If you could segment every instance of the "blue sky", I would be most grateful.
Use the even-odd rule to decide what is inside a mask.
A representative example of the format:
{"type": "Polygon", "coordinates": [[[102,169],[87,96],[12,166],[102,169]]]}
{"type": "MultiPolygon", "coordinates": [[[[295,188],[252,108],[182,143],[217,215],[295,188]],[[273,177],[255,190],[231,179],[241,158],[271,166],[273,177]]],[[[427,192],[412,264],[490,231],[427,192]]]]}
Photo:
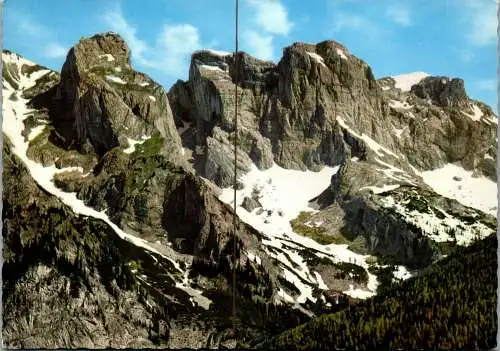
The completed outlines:
{"type": "MultiPolygon", "coordinates": [[[[278,0],[240,0],[240,48],[260,58],[278,61],[283,47],[297,41],[316,43],[328,39],[337,40],[370,65],[376,77],[419,71],[431,74],[464,78],[468,95],[485,102],[497,110],[497,37],[496,0],[310,0],[306,1],[278,0]]],[[[4,48],[18,53],[33,61],[59,71],[68,49],[82,37],[105,31],[119,32],[127,41],[132,50],[133,63],[136,69],[145,72],[168,89],[178,79],[187,79],[190,54],[200,48],[234,51],[234,0],[4,0],[4,48]]]]}

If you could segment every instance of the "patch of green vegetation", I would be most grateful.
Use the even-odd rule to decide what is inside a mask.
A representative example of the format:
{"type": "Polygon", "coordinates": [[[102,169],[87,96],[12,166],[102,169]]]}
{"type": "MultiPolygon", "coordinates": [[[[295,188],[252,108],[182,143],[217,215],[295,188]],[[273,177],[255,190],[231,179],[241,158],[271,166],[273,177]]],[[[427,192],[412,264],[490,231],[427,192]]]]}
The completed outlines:
{"type": "Polygon", "coordinates": [[[131,260],[130,262],[129,260],[129,265],[130,269],[135,271],[140,272],[142,271],[142,266],[140,261],[131,260]]]}
{"type": "Polygon", "coordinates": [[[158,155],[163,147],[165,143],[165,139],[161,135],[159,132],[156,132],[147,140],[144,143],[135,145],[135,151],[131,155],[132,158],[142,157],[146,158],[158,155]]]}
{"type": "Polygon", "coordinates": [[[498,327],[496,311],[492,306],[497,306],[497,238],[494,234],[483,240],[475,243],[468,247],[459,247],[454,254],[430,267],[416,277],[397,284],[391,289],[334,314],[325,314],[284,333],[264,347],[268,349],[295,350],[369,349],[490,349],[496,347],[496,336],[498,327]]]}
{"type": "Polygon", "coordinates": [[[358,236],[349,244],[348,249],[356,253],[360,254],[365,255],[369,253],[368,249],[367,249],[364,237],[360,236],[358,236]]]}
{"type": "Polygon", "coordinates": [[[453,253],[459,246],[455,241],[448,241],[440,242],[430,241],[430,245],[441,255],[449,255],[453,253]]]}
{"type": "Polygon", "coordinates": [[[304,224],[306,222],[311,218],[311,213],[302,211],[298,216],[298,217],[290,221],[293,231],[303,236],[311,238],[319,243],[319,244],[326,245],[338,242],[338,238],[334,238],[333,236],[328,234],[325,228],[320,226],[316,227],[311,227],[304,224]]]}
{"type": "Polygon", "coordinates": [[[369,265],[373,265],[377,263],[377,258],[373,256],[368,256],[370,257],[366,258],[365,262],[369,265]]]}
{"type": "Polygon", "coordinates": [[[353,263],[345,262],[340,262],[333,265],[340,271],[335,274],[335,278],[339,279],[348,280],[353,280],[359,283],[364,284],[368,283],[368,274],[364,268],[360,266],[353,263]]]}
{"type": "Polygon", "coordinates": [[[421,213],[430,213],[431,211],[429,207],[428,202],[422,198],[413,196],[410,199],[409,204],[408,202],[405,206],[410,212],[413,211],[417,211],[421,213]]]}
{"type": "Polygon", "coordinates": [[[281,285],[285,287],[288,291],[292,293],[292,295],[300,295],[301,292],[300,291],[295,285],[280,276],[278,276],[278,280],[281,285]]]}
{"type": "Polygon", "coordinates": [[[320,265],[320,264],[325,265],[332,265],[334,264],[331,259],[330,259],[326,257],[318,257],[312,250],[308,249],[305,249],[298,251],[298,253],[303,259],[306,264],[310,267],[314,267],[320,265]]]}

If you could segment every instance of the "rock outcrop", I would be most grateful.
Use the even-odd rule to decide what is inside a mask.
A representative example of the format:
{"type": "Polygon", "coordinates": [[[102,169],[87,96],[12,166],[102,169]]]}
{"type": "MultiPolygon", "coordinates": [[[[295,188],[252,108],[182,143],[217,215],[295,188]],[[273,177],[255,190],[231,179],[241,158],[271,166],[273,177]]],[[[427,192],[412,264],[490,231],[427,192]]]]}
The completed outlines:
{"type": "Polygon", "coordinates": [[[115,147],[126,146],[157,134],[165,140],[160,152],[180,160],[181,142],[173,120],[166,92],[163,88],[146,75],[134,71],[131,65],[129,48],[120,36],[114,33],[105,33],[82,39],[70,50],[62,69],[60,83],[55,90],[52,98],[54,107],[51,116],[61,145],[67,148],[73,148],[83,153],[94,153],[100,156],[115,147]]]}
{"type": "MultiPolygon", "coordinates": [[[[274,162],[285,168],[318,170],[323,165],[337,165],[347,158],[357,157],[363,160],[379,158],[411,172],[411,165],[420,171],[441,167],[446,163],[461,162],[464,168],[496,179],[491,170],[492,165],[483,158],[496,138],[496,118],[490,108],[467,97],[462,80],[442,77],[428,77],[413,85],[409,90],[397,88],[393,78],[386,78],[376,81],[370,68],[366,63],[349,53],[345,47],[333,41],[327,41],[314,45],[298,43],[284,49],[283,57],[278,64],[258,60],[243,53],[239,54],[240,105],[238,138],[240,150],[244,151],[260,169],[268,169],[274,162]]],[[[227,153],[233,137],[235,62],[233,55],[207,51],[193,53],[188,82],[176,82],[169,93],[175,120],[189,122],[196,131],[196,145],[200,151],[196,157],[203,158],[204,167],[198,168],[202,175],[222,186],[231,184],[227,178],[213,173],[210,161],[214,154],[227,153]],[[220,129],[229,135],[226,141],[214,144],[211,140],[221,134],[220,129]]],[[[224,162],[223,173],[232,174],[232,165],[224,162]]]]}

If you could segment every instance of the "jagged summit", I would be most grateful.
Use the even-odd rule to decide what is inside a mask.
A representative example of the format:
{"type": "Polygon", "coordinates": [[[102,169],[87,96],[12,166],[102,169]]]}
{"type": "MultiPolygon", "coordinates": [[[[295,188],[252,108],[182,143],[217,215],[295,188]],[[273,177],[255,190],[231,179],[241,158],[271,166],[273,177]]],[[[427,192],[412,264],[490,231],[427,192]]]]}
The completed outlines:
{"type": "Polygon", "coordinates": [[[116,60],[116,64],[124,64],[130,69],[130,50],[124,39],[120,35],[110,32],[98,34],[88,38],[81,38],[78,43],[69,50],[68,56],[62,68],[62,75],[71,74],[75,67],[83,71],[90,69],[93,67],[101,65],[103,61],[111,62],[116,60]]]}
{"type": "Polygon", "coordinates": [[[81,148],[92,149],[101,155],[119,145],[126,145],[145,138],[151,138],[156,132],[167,140],[166,148],[180,150],[180,142],[172,120],[169,104],[164,89],[153,81],[147,75],[134,71],[130,64],[130,49],[121,36],[113,33],[104,33],[81,39],[70,51],[62,69],[61,80],[57,90],[57,95],[61,106],[65,106],[65,110],[59,110],[60,119],[76,126],[76,143],[81,148]]]}

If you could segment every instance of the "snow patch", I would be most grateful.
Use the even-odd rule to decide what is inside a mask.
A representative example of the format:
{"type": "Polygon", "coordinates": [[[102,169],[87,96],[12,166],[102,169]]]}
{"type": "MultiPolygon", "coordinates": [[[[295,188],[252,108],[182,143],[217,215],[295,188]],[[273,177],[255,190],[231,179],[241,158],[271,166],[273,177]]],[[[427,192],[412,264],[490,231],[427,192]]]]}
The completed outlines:
{"type": "Polygon", "coordinates": [[[204,147],[199,145],[197,145],[195,149],[196,156],[197,155],[203,155],[204,153],[204,147]]]}
{"type": "Polygon", "coordinates": [[[105,76],[107,80],[120,84],[126,84],[126,82],[119,77],[112,75],[107,75],[105,76]]]}
{"type": "Polygon", "coordinates": [[[46,125],[40,125],[31,129],[30,133],[28,137],[28,141],[32,141],[34,139],[43,132],[46,127],[46,125]]]}
{"type": "Polygon", "coordinates": [[[115,60],[114,56],[113,56],[110,54],[102,54],[104,55],[99,55],[99,58],[106,58],[108,62],[114,61],[115,60]]]}
{"type": "Polygon", "coordinates": [[[117,72],[122,72],[122,68],[119,66],[118,66],[113,69],[117,72]]]}
{"type": "Polygon", "coordinates": [[[139,86],[144,87],[149,85],[149,82],[142,82],[138,83],[139,86]]]}
{"type": "Polygon", "coordinates": [[[186,269],[183,276],[183,280],[180,282],[176,282],[176,287],[186,292],[192,297],[191,301],[193,305],[197,304],[198,305],[206,310],[210,309],[211,300],[202,295],[202,291],[195,289],[191,287],[191,282],[189,278],[189,269],[186,269]]]}
{"type": "Polygon", "coordinates": [[[154,96],[150,95],[148,97],[151,101],[156,102],[156,98],[154,96]]]}
{"type": "Polygon", "coordinates": [[[306,284],[300,279],[294,273],[287,269],[284,269],[283,277],[288,281],[294,285],[302,293],[296,300],[297,303],[304,303],[308,300],[315,302],[318,300],[312,296],[313,290],[311,286],[306,284]]]}
{"type": "Polygon", "coordinates": [[[336,52],[342,59],[347,60],[348,60],[348,58],[343,50],[339,48],[336,48],[336,52]]]}
{"type": "Polygon", "coordinates": [[[468,113],[464,111],[462,111],[463,114],[467,116],[474,121],[480,121],[483,116],[483,112],[481,110],[476,104],[473,104],[472,107],[472,113],[468,113]]]}
{"type": "Polygon", "coordinates": [[[385,153],[394,156],[392,157],[398,158],[400,157],[387,148],[381,145],[374,140],[372,138],[365,134],[360,135],[351,128],[346,123],[341,116],[337,116],[336,120],[338,121],[340,125],[355,137],[364,141],[370,149],[371,149],[381,157],[385,156],[381,151],[385,152],[385,153]]]}
{"type": "Polygon", "coordinates": [[[442,196],[448,197],[456,200],[465,206],[471,207],[492,215],[496,217],[498,204],[497,193],[497,183],[485,177],[472,177],[473,171],[467,171],[462,167],[452,164],[448,164],[443,167],[435,170],[421,172],[424,182],[431,187],[437,193],[442,196]],[[458,177],[463,178],[461,182],[453,181],[453,177],[458,177]]]}
{"type": "MultiPolygon", "coordinates": [[[[281,263],[289,280],[293,282],[302,293],[296,301],[313,300],[310,286],[316,286],[320,283],[309,270],[301,255],[296,252],[301,249],[309,248],[315,251],[318,257],[329,257],[334,262],[355,262],[367,270],[366,260],[369,256],[359,255],[349,250],[347,245],[321,245],[312,239],[295,233],[290,225],[290,221],[298,216],[300,212],[305,211],[315,212],[309,205],[309,201],[324,191],[330,184],[332,175],[338,171],[339,167],[325,167],[319,172],[292,170],[284,169],[276,165],[266,170],[260,170],[252,164],[250,171],[239,178],[244,187],[237,191],[237,204],[241,204],[244,197],[257,196],[262,206],[262,210],[256,209],[249,213],[239,205],[236,211],[240,219],[263,233],[267,238],[262,240],[266,252],[281,263]],[[294,270],[292,262],[299,266],[294,270]],[[303,280],[311,285],[304,284],[303,280]]],[[[233,199],[233,188],[224,188],[219,197],[225,203],[232,205],[233,199]]],[[[376,277],[368,272],[368,289],[374,293],[378,284],[376,277]]],[[[292,302],[289,298],[282,294],[278,293],[285,300],[292,302]]]]}
{"type": "Polygon", "coordinates": [[[218,66],[206,65],[200,65],[199,67],[206,70],[222,72],[223,73],[225,73],[225,71],[221,68],[218,66]]]}
{"type": "Polygon", "coordinates": [[[399,188],[401,186],[398,184],[393,184],[391,185],[383,185],[382,187],[374,186],[369,186],[363,187],[359,190],[369,190],[373,192],[374,194],[378,194],[386,192],[399,188]]]}
{"type": "Polygon", "coordinates": [[[326,67],[324,60],[321,56],[317,54],[312,52],[306,51],[307,54],[312,58],[318,62],[325,67],[326,67]]]}
{"type": "Polygon", "coordinates": [[[401,102],[403,101],[394,100],[390,100],[389,105],[391,107],[397,109],[410,109],[413,107],[405,101],[401,102]]]}
{"type": "Polygon", "coordinates": [[[329,290],[328,286],[325,284],[321,276],[318,272],[314,271],[315,276],[318,283],[318,287],[323,290],[329,290]]]}
{"type": "Polygon", "coordinates": [[[424,72],[413,72],[413,73],[398,75],[390,77],[395,81],[395,87],[400,90],[404,92],[408,92],[410,91],[412,86],[419,83],[422,80],[430,75],[424,72]]]}

